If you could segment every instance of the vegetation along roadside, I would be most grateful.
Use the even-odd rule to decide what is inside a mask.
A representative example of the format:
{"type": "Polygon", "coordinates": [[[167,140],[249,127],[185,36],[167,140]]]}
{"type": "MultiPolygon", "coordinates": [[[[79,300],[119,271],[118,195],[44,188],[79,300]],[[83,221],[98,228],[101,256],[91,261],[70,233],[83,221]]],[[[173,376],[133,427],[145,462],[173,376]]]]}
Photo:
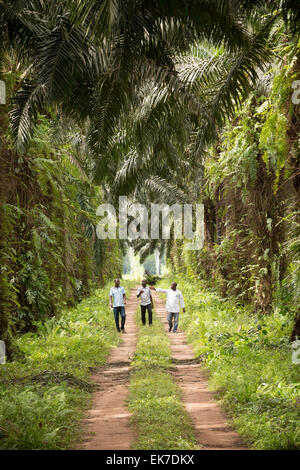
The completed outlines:
{"type": "Polygon", "coordinates": [[[142,325],[140,317],[140,311],[138,308],[136,316],[139,329],[137,349],[132,362],[132,372],[129,393],[129,408],[132,413],[132,421],[136,427],[138,437],[133,444],[133,449],[155,450],[193,450],[198,449],[191,421],[181,402],[180,390],[172,378],[171,373],[172,362],[171,364],[170,342],[164,330],[161,322],[154,313],[153,325],[151,327],[142,325]]]}
{"type": "MultiPolygon", "coordinates": [[[[84,410],[89,406],[94,385],[89,382],[90,369],[104,364],[112,345],[117,345],[120,340],[115,328],[113,315],[108,302],[109,285],[105,285],[75,307],[62,311],[60,315],[38,323],[36,332],[24,334],[16,340],[19,352],[19,358],[12,362],[8,362],[0,367],[0,449],[69,449],[79,435],[79,423],[84,410]]],[[[125,288],[130,286],[130,281],[124,281],[125,288]]]]}
{"type": "Polygon", "coordinates": [[[223,299],[214,292],[205,288],[204,283],[186,276],[178,275],[176,279],[180,288],[184,295],[187,314],[180,314],[180,327],[184,329],[197,357],[202,359],[202,366],[209,371],[211,389],[215,391],[217,397],[226,411],[233,419],[233,423],[237,430],[253,449],[300,449],[300,376],[299,365],[292,362],[292,351],[290,343],[290,334],[293,327],[293,319],[276,312],[266,315],[250,312],[248,307],[243,307],[231,299],[223,299]]]}

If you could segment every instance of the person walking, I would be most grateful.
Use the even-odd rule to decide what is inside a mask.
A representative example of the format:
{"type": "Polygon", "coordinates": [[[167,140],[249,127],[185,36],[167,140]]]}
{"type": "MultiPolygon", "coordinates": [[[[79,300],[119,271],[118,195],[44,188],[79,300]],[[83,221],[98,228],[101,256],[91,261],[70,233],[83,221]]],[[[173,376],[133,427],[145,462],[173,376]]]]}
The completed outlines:
{"type": "Polygon", "coordinates": [[[183,297],[181,291],[177,287],[177,282],[172,282],[170,289],[157,289],[152,286],[150,288],[158,292],[162,292],[167,294],[166,303],[166,309],[168,314],[167,318],[169,325],[169,332],[171,332],[173,327],[173,333],[176,333],[178,328],[180,307],[182,307],[183,312],[185,312],[185,307],[183,297]],[[174,320],[174,328],[173,325],[173,318],[174,320]]]}
{"type": "Polygon", "coordinates": [[[142,324],[146,326],[146,309],[148,313],[148,318],[149,326],[153,325],[152,324],[152,315],[153,301],[151,291],[147,286],[147,282],[144,278],[142,281],[142,287],[138,288],[137,293],[137,297],[140,298],[141,314],[142,324]]]}
{"type": "Polygon", "coordinates": [[[110,289],[110,296],[109,294],[110,302],[110,307],[113,308],[116,327],[118,332],[122,331],[122,333],[125,333],[125,324],[126,316],[125,312],[126,298],[125,291],[124,287],[120,286],[120,280],[115,278],[114,282],[115,286],[110,289]],[[119,315],[121,315],[121,329],[119,323],[119,315]]]}

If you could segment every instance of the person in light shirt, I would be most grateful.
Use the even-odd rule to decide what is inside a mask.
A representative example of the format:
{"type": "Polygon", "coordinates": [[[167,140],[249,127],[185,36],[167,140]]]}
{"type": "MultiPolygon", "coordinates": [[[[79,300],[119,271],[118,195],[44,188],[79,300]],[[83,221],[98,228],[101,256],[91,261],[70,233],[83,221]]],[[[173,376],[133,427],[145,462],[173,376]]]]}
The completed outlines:
{"type": "Polygon", "coordinates": [[[170,289],[159,289],[161,288],[155,289],[153,286],[149,287],[157,292],[162,292],[167,294],[166,304],[166,308],[168,315],[167,317],[169,325],[169,332],[171,332],[173,327],[173,333],[176,333],[178,328],[179,318],[180,307],[182,307],[183,312],[185,312],[184,300],[181,291],[177,287],[177,282],[172,282],[170,289]],[[174,328],[173,325],[173,318],[174,320],[174,328]]]}
{"type": "Polygon", "coordinates": [[[120,280],[115,278],[114,282],[115,286],[110,289],[110,296],[109,294],[110,302],[110,306],[114,311],[115,322],[116,326],[118,332],[122,331],[122,333],[125,333],[125,322],[126,318],[125,309],[126,300],[125,291],[124,287],[120,287],[120,280]],[[119,324],[119,313],[121,316],[121,330],[119,324]]]}
{"type": "Polygon", "coordinates": [[[143,325],[146,325],[146,309],[148,312],[148,318],[149,326],[153,325],[152,324],[152,313],[153,303],[151,291],[147,286],[147,282],[144,278],[142,281],[142,287],[138,288],[137,293],[137,297],[139,298],[140,296],[141,304],[140,302],[141,308],[141,317],[143,325]]]}

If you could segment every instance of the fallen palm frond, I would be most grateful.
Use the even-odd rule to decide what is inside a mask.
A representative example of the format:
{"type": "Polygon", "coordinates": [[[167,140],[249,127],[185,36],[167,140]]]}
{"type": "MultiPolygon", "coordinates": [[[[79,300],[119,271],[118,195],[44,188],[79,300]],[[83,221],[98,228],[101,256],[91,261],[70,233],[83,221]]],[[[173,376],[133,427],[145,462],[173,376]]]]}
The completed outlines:
{"type": "Polygon", "coordinates": [[[2,384],[8,385],[28,383],[36,383],[42,385],[47,385],[52,382],[57,383],[66,382],[68,385],[78,387],[85,390],[90,391],[94,389],[99,387],[98,385],[78,378],[71,374],[65,372],[57,371],[44,371],[37,374],[28,375],[23,377],[18,377],[13,379],[9,381],[3,380],[2,384]]]}

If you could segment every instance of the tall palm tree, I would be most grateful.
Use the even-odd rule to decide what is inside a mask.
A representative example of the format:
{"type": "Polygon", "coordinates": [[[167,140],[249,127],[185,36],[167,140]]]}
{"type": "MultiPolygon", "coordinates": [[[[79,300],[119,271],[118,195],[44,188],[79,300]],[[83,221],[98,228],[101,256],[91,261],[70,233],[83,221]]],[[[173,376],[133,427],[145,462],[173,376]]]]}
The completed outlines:
{"type": "MultiPolygon", "coordinates": [[[[259,5],[259,9],[267,15],[267,19],[261,23],[261,28],[252,35],[248,25],[253,19],[253,13],[243,6],[243,2],[221,1],[190,1],[188,12],[183,1],[153,3],[129,0],[123,2],[115,1],[84,1],[56,2],[49,12],[42,1],[37,2],[36,16],[44,27],[35,47],[35,56],[32,69],[32,81],[24,82],[22,91],[17,95],[15,108],[12,114],[12,128],[20,148],[26,143],[39,113],[51,106],[60,106],[66,114],[71,115],[80,120],[90,119],[89,143],[99,164],[99,172],[103,171],[110,158],[108,150],[115,142],[114,134],[122,113],[127,113],[134,105],[140,89],[146,81],[154,81],[182,94],[185,89],[175,67],[175,57],[188,51],[191,45],[208,38],[217,48],[222,46],[227,53],[227,65],[231,66],[230,72],[211,105],[217,112],[211,117],[204,117],[208,127],[204,134],[211,134],[214,119],[221,120],[227,110],[231,108],[232,96],[245,94],[249,88],[249,83],[255,78],[257,69],[269,56],[269,49],[264,45],[274,19],[269,10],[259,5]]],[[[214,64],[215,73],[220,73],[220,69],[214,64]]]]}
{"type": "Polygon", "coordinates": [[[283,17],[297,27],[297,12],[293,2],[277,0],[278,13],[274,14],[274,2],[218,0],[191,0],[188,5],[182,1],[163,2],[104,0],[68,0],[54,3],[49,10],[47,3],[41,0],[28,2],[34,37],[31,74],[30,80],[26,80],[15,99],[15,107],[11,114],[13,131],[19,151],[24,149],[40,113],[50,108],[59,110],[81,123],[89,122],[87,139],[95,161],[94,176],[97,182],[108,185],[115,193],[135,190],[135,197],[146,191],[165,196],[174,193],[174,185],[167,185],[173,165],[182,159],[199,168],[204,147],[216,136],[216,131],[234,111],[253,87],[265,65],[271,59],[273,26],[283,17]],[[190,49],[206,41],[209,45],[206,57],[191,56],[190,49]],[[188,143],[189,151],[183,149],[180,140],[188,143]],[[163,171],[162,160],[168,164],[168,172],[163,171]],[[179,148],[179,158],[174,158],[179,148]]]}

